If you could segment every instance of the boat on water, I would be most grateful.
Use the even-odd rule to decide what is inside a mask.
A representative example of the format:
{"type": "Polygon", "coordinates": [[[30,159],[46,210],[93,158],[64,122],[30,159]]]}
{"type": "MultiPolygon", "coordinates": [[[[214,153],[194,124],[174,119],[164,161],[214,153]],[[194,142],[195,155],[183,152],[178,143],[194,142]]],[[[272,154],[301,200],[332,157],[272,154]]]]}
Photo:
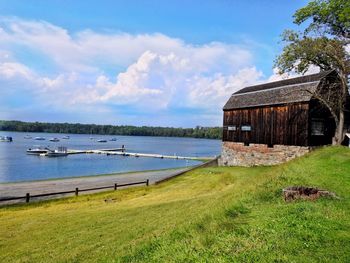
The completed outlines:
{"type": "Polygon", "coordinates": [[[62,147],[58,147],[58,149],[56,150],[51,151],[47,152],[46,156],[49,157],[60,157],[67,156],[68,154],[67,149],[68,148],[60,146],[62,147]]]}
{"type": "Polygon", "coordinates": [[[52,138],[48,141],[54,142],[58,142],[61,141],[57,138],[52,138]]]}
{"type": "Polygon", "coordinates": [[[117,138],[111,138],[110,141],[117,141],[117,138]]]}
{"type": "Polygon", "coordinates": [[[97,140],[97,142],[104,143],[106,143],[108,141],[104,139],[99,139],[101,140],[97,140]]]}
{"type": "Polygon", "coordinates": [[[44,147],[38,146],[40,147],[30,148],[26,150],[27,154],[32,155],[37,155],[46,154],[50,151],[51,151],[48,147],[44,147]]]}
{"type": "Polygon", "coordinates": [[[70,136],[66,135],[68,136],[63,136],[62,139],[70,139],[70,136]]]}
{"type": "Polygon", "coordinates": [[[38,140],[45,140],[45,138],[43,137],[36,137],[33,139],[38,140]]]}
{"type": "Polygon", "coordinates": [[[12,142],[13,141],[12,137],[8,136],[0,136],[0,142],[12,142]]]}
{"type": "Polygon", "coordinates": [[[24,139],[32,139],[32,136],[28,135],[24,136],[24,139]]]}

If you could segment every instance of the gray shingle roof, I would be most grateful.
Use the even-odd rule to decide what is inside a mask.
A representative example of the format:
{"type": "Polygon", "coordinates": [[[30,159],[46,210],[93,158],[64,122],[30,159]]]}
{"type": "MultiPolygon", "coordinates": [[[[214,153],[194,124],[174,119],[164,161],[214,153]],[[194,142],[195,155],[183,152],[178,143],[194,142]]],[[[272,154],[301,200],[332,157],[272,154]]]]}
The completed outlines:
{"type": "Polygon", "coordinates": [[[312,95],[316,90],[321,80],[334,71],[327,71],[319,73],[300,77],[253,86],[243,88],[232,95],[225,105],[223,109],[226,110],[262,106],[284,104],[309,101],[312,99],[312,95]]]}

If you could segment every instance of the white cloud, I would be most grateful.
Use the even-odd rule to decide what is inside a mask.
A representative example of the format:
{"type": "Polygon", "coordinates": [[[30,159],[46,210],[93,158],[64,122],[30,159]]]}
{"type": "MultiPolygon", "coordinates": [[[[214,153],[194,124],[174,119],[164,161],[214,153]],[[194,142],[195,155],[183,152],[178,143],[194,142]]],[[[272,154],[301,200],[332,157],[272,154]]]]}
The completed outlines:
{"type": "Polygon", "coordinates": [[[19,77],[28,81],[28,87],[36,94],[45,99],[45,103],[57,107],[68,106],[82,109],[96,105],[96,109],[102,105],[126,105],[151,112],[159,109],[180,108],[194,108],[203,110],[203,119],[220,111],[224,103],[233,92],[244,86],[256,83],[262,77],[262,73],[253,66],[253,55],[247,47],[218,42],[213,42],[200,45],[189,44],[180,39],[167,36],[159,33],[151,34],[104,33],[86,30],[72,34],[67,30],[44,21],[31,21],[14,18],[1,18],[0,23],[0,81],[4,82],[5,78],[14,80],[19,77]],[[39,56],[39,61],[43,56],[47,61],[47,67],[44,71],[26,58],[18,55],[17,50],[27,50],[39,56]]]}
{"type": "Polygon", "coordinates": [[[225,76],[221,74],[215,75],[211,77],[203,78],[193,78],[191,85],[190,93],[191,105],[202,108],[205,107],[219,107],[221,108],[229,96],[234,92],[246,86],[254,84],[262,77],[262,72],[257,71],[255,67],[241,69],[235,74],[227,75],[225,76]]]}
{"type": "Polygon", "coordinates": [[[30,69],[24,65],[19,63],[13,62],[0,62],[0,77],[2,77],[6,79],[14,78],[18,77],[22,77],[26,79],[31,79],[32,75],[32,73],[30,69]]]}
{"type": "Polygon", "coordinates": [[[135,103],[143,108],[146,104],[148,109],[165,109],[169,107],[186,107],[202,109],[220,109],[223,104],[233,92],[249,84],[255,83],[263,75],[253,67],[246,67],[233,74],[227,75],[220,73],[213,73],[213,75],[207,75],[205,71],[195,68],[198,61],[183,57],[176,56],[173,52],[168,55],[160,55],[147,51],[141,55],[137,62],[129,66],[125,72],[119,74],[114,84],[105,76],[99,76],[94,86],[90,88],[80,95],[76,97],[76,103],[90,102],[91,103],[108,101],[117,104],[126,104],[135,103]]]}
{"type": "Polygon", "coordinates": [[[209,43],[205,45],[197,46],[187,44],[180,39],[172,38],[160,33],[150,34],[139,34],[135,35],[124,33],[99,33],[89,30],[82,31],[75,34],[70,34],[67,30],[44,21],[31,21],[14,18],[2,18],[0,22],[0,37],[2,46],[13,45],[17,45],[33,49],[46,55],[63,69],[68,70],[88,71],[99,70],[98,64],[110,64],[125,67],[136,61],[146,50],[162,55],[166,55],[171,52],[185,56],[192,56],[198,64],[196,65],[202,69],[213,67],[212,60],[221,58],[223,65],[228,66],[227,70],[236,69],[240,66],[246,64],[246,60],[250,61],[251,57],[250,53],[244,48],[232,45],[217,42],[209,43]]]}
{"type": "MultiPolygon", "coordinates": [[[[269,77],[267,81],[270,82],[282,80],[296,77],[300,76],[303,74],[298,73],[294,71],[284,73],[280,74],[278,68],[274,68],[273,70],[273,74],[269,77]]],[[[308,68],[309,69],[302,75],[304,75],[319,73],[320,72],[320,68],[316,66],[312,65],[308,68]]]]}

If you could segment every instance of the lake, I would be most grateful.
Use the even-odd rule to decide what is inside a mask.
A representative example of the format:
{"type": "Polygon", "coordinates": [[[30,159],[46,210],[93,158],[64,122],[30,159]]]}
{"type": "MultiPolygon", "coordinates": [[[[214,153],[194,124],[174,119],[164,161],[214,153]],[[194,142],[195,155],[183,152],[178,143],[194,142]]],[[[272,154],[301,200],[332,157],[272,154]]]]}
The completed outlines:
{"type": "Polygon", "coordinates": [[[35,146],[48,146],[53,149],[63,145],[69,149],[99,149],[118,148],[125,144],[127,152],[133,152],[183,156],[206,157],[220,155],[221,140],[170,137],[130,136],[71,134],[37,133],[5,132],[0,130],[0,136],[13,136],[13,142],[0,142],[0,182],[28,181],[70,177],[79,176],[86,176],[115,173],[148,170],[152,170],[190,166],[201,163],[199,161],[185,160],[133,157],[99,154],[81,154],[71,155],[64,157],[50,158],[43,156],[26,155],[26,150],[35,146]],[[50,142],[49,139],[54,137],[59,138],[61,142],[50,142]],[[35,137],[45,137],[46,141],[40,141],[34,140],[35,137]],[[108,143],[100,143],[96,141],[100,139],[105,139],[108,143]],[[70,140],[62,139],[64,135],[70,135],[70,140]],[[32,139],[25,139],[25,135],[30,135],[32,139]],[[117,138],[117,141],[110,141],[111,138],[117,138]]]}

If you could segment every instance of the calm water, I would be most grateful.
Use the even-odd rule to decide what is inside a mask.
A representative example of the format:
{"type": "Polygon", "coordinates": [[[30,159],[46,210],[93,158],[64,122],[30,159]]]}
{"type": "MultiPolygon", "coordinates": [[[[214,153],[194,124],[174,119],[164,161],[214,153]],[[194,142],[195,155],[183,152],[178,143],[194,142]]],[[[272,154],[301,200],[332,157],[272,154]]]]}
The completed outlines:
{"type": "Polygon", "coordinates": [[[26,150],[31,147],[36,146],[48,146],[51,148],[55,148],[59,146],[65,146],[69,149],[96,149],[117,148],[124,144],[128,152],[153,153],[168,155],[191,156],[214,156],[220,154],[220,140],[215,140],[184,138],[156,137],[132,136],[83,135],[69,134],[70,140],[61,139],[65,134],[30,133],[8,132],[4,132],[0,131],[0,136],[8,135],[13,137],[14,141],[10,143],[4,142],[0,142],[0,182],[10,182],[32,180],[42,180],[44,179],[94,175],[111,173],[181,167],[195,165],[200,162],[194,161],[134,157],[110,156],[95,154],[84,154],[70,155],[66,157],[50,158],[39,156],[27,155],[26,150]],[[33,139],[38,136],[46,138],[46,141],[38,141],[33,139]],[[61,142],[50,142],[49,139],[55,137],[59,138],[61,142]],[[98,143],[97,139],[106,139],[108,143],[98,143]],[[23,139],[26,134],[32,136],[32,139],[23,139]],[[117,138],[117,141],[108,141],[112,138],[117,138]],[[94,138],[92,141],[90,137],[94,138]]]}

